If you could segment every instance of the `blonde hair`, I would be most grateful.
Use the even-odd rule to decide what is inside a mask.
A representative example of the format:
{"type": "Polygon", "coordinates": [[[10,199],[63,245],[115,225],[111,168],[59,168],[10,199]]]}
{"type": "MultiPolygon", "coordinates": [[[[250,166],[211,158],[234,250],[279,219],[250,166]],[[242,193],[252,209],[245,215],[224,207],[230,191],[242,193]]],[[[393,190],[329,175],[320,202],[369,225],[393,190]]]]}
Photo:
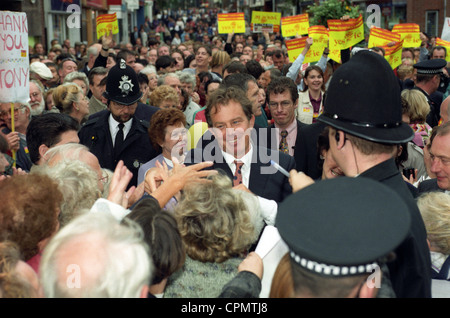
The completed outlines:
{"type": "Polygon", "coordinates": [[[441,192],[429,192],[420,196],[417,201],[419,209],[426,227],[427,237],[432,247],[434,247],[437,251],[446,255],[450,255],[450,197],[448,194],[441,192]]]}
{"type": "Polygon", "coordinates": [[[212,56],[212,58],[210,64],[211,68],[213,68],[219,66],[223,66],[227,65],[230,61],[231,59],[229,55],[226,51],[216,51],[212,56]]]}
{"type": "Polygon", "coordinates": [[[427,115],[430,111],[430,107],[424,94],[417,90],[412,89],[410,90],[406,89],[401,92],[401,97],[405,99],[409,105],[409,109],[408,113],[411,123],[425,123],[427,115]]]}
{"type": "Polygon", "coordinates": [[[404,81],[407,76],[410,76],[414,74],[414,67],[410,65],[400,65],[397,70],[397,73],[400,79],[400,80],[404,81]]]}
{"type": "Polygon", "coordinates": [[[73,103],[77,103],[80,102],[80,93],[83,94],[82,89],[77,84],[73,83],[64,83],[64,84],[57,86],[54,90],[52,94],[55,107],[57,107],[60,111],[62,113],[70,114],[73,109],[73,103]]]}
{"type": "Polygon", "coordinates": [[[197,183],[186,186],[183,190],[183,196],[175,209],[175,216],[186,250],[187,255],[192,259],[204,262],[214,262],[221,263],[231,258],[244,256],[250,246],[258,239],[258,234],[252,221],[248,206],[245,201],[232,187],[231,181],[226,175],[218,174],[210,178],[212,183],[197,183]]]}
{"type": "Polygon", "coordinates": [[[159,107],[163,101],[169,100],[174,102],[179,105],[179,96],[176,90],[170,86],[168,85],[160,85],[150,94],[149,99],[150,105],[154,106],[159,107]]]}

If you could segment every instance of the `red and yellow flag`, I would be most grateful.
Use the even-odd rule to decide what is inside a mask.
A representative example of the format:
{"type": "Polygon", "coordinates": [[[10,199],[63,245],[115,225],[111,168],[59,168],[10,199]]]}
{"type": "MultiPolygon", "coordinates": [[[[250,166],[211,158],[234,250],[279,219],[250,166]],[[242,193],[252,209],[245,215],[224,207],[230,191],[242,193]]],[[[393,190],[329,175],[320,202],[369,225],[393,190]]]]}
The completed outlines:
{"type": "Polygon", "coordinates": [[[402,56],[403,41],[398,41],[395,45],[391,46],[382,46],[385,50],[385,58],[389,63],[390,64],[392,69],[394,69],[399,66],[402,62],[401,58],[402,56]]]}
{"type": "Polygon", "coordinates": [[[219,34],[238,33],[245,33],[245,20],[244,13],[226,13],[222,14],[218,14],[218,30],[219,34]]]}
{"type": "Polygon", "coordinates": [[[382,47],[392,42],[399,42],[401,41],[401,37],[399,33],[395,33],[388,30],[376,27],[371,27],[370,32],[368,48],[377,47],[382,47]]]}
{"type": "Polygon", "coordinates": [[[401,38],[402,41],[403,39],[403,47],[407,48],[412,47],[420,47],[422,42],[420,38],[420,27],[418,24],[412,23],[405,23],[403,24],[397,24],[393,26],[392,32],[400,34],[401,38]]]}
{"type": "Polygon", "coordinates": [[[446,60],[448,62],[450,62],[450,42],[448,41],[442,40],[442,39],[437,37],[436,40],[436,46],[441,46],[445,47],[447,51],[446,60]]]}
{"type": "MultiPolygon", "coordinates": [[[[301,37],[303,38],[298,38],[290,40],[286,40],[285,43],[288,52],[289,60],[292,62],[294,62],[298,56],[302,53],[306,45],[306,39],[309,37],[301,37]]],[[[325,47],[318,44],[314,45],[314,41],[306,55],[303,63],[307,63],[316,62],[320,60],[322,54],[325,47]]]]}
{"type": "Polygon", "coordinates": [[[118,21],[117,18],[116,13],[112,13],[114,14],[107,14],[101,15],[96,18],[97,30],[97,38],[99,38],[105,35],[109,34],[110,31],[112,31],[112,34],[117,34],[119,31],[118,21]]]}
{"type": "Polygon", "coordinates": [[[281,29],[283,37],[289,37],[299,35],[303,35],[308,34],[308,28],[310,27],[309,22],[309,18],[308,13],[298,15],[285,17],[281,17],[281,29]]]}
{"type": "Polygon", "coordinates": [[[353,19],[349,19],[345,21],[340,20],[336,19],[327,21],[329,28],[329,42],[330,50],[337,49],[341,50],[349,48],[353,46],[363,40],[364,40],[364,28],[362,14],[357,18],[353,19]]]}

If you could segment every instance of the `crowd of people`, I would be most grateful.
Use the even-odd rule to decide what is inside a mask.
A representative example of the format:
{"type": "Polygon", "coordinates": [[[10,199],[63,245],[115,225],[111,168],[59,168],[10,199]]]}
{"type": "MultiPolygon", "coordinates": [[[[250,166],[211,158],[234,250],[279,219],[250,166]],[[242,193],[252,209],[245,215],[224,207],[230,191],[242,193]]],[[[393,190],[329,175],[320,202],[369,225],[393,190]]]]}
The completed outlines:
{"type": "Polygon", "coordinates": [[[110,33],[88,46],[72,45],[69,39],[46,50],[38,43],[30,54],[30,103],[0,104],[0,193],[4,203],[0,207],[0,297],[95,298],[99,297],[188,298],[333,297],[424,298],[450,296],[449,225],[450,158],[449,81],[445,47],[435,46],[424,33],[420,49],[403,48],[401,65],[393,70],[384,57],[383,48],[343,49],[340,63],[329,59],[326,47],[318,63],[303,64],[314,39],[308,38],[303,52],[291,62],[281,35],[265,33],[218,35],[211,18],[188,21],[178,16],[162,16],[133,29],[126,43],[117,44],[110,33]]]}

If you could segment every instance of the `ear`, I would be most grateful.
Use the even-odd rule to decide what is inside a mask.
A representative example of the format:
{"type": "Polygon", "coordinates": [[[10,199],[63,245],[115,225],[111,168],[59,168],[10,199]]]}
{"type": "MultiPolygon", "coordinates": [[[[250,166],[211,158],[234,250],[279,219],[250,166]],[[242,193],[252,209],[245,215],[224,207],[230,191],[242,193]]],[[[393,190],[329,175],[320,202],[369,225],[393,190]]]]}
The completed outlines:
{"type": "Polygon", "coordinates": [[[148,298],[148,293],[149,289],[148,285],[144,285],[142,288],[142,289],[139,296],[141,298],[148,298]]]}
{"type": "Polygon", "coordinates": [[[41,144],[38,149],[40,158],[44,161],[46,161],[45,157],[44,157],[46,152],[50,149],[44,144],[41,144]]]}
{"type": "Polygon", "coordinates": [[[295,110],[298,106],[298,97],[294,102],[294,108],[295,110]]]}

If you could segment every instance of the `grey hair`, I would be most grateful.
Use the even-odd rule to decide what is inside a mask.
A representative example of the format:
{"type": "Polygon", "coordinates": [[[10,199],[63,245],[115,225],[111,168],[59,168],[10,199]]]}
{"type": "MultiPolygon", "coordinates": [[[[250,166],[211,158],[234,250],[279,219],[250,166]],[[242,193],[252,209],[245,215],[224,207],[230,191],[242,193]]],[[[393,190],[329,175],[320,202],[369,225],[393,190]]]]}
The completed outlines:
{"type": "Polygon", "coordinates": [[[149,248],[144,239],[143,231],[137,223],[129,219],[124,219],[121,223],[108,212],[97,212],[95,213],[85,213],[77,217],[63,228],[50,240],[43,253],[40,266],[40,274],[44,293],[46,298],[136,298],[140,296],[143,287],[150,283],[153,273],[153,264],[149,256],[149,248]]]}
{"type": "Polygon", "coordinates": [[[61,206],[60,225],[62,227],[69,223],[70,221],[81,213],[83,209],[90,209],[101,194],[98,184],[98,178],[96,172],[84,162],[79,160],[66,160],[58,161],[55,165],[50,166],[45,164],[33,166],[30,173],[46,174],[57,182],[60,190],[63,195],[63,201],[61,206]]]}
{"type": "Polygon", "coordinates": [[[191,84],[193,89],[195,90],[197,84],[195,75],[191,73],[188,72],[178,71],[179,78],[182,83],[189,83],[191,84]]]}
{"type": "Polygon", "coordinates": [[[170,77],[174,77],[180,79],[180,76],[179,78],[178,74],[171,72],[173,73],[167,73],[159,76],[158,79],[158,84],[157,84],[158,86],[163,85],[164,85],[165,82],[165,78],[170,77]]]}
{"type": "Polygon", "coordinates": [[[146,75],[153,74],[157,74],[157,73],[156,69],[154,65],[148,65],[146,66],[139,72],[142,73],[146,75]]]}
{"type": "Polygon", "coordinates": [[[81,80],[85,82],[87,88],[88,86],[89,88],[89,83],[88,78],[84,72],[72,72],[68,74],[67,74],[64,79],[64,83],[71,83],[75,80],[81,80]]]}

